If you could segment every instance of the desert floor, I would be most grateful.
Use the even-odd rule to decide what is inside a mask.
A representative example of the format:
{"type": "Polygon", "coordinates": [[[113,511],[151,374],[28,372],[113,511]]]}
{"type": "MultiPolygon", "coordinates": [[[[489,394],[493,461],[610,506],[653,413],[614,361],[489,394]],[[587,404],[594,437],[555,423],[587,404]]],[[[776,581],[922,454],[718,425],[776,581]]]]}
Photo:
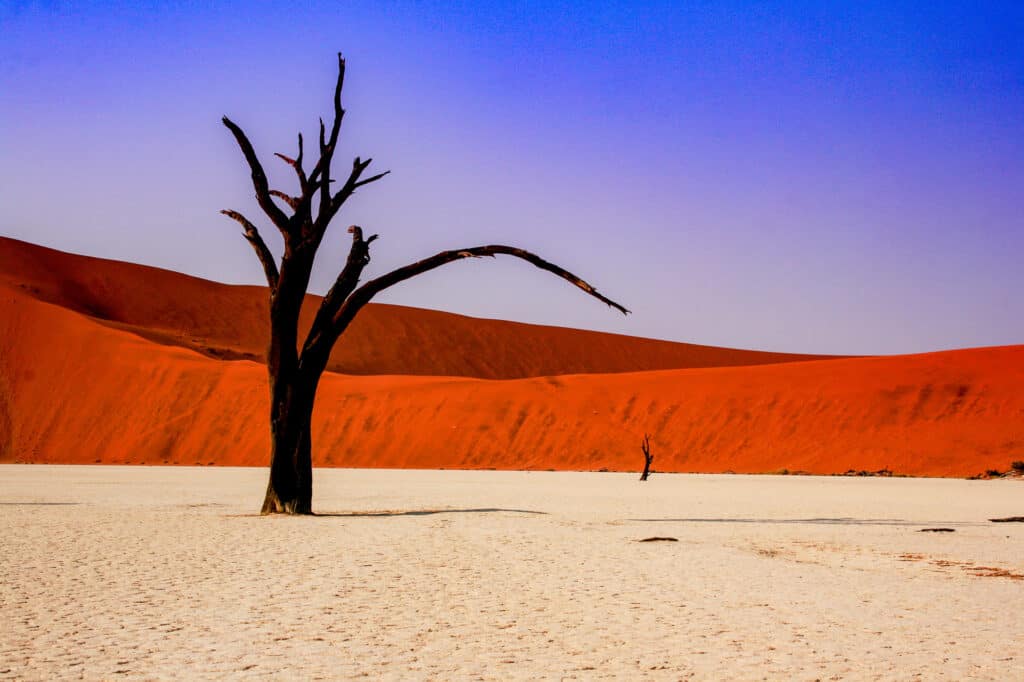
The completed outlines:
{"type": "Polygon", "coordinates": [[[358,678],[385,679],[909,679],[1024,679],[1024,523],[990,523],[987,518],[1024,515],[1024,484],[1012,481],[684,475],[655,474],[645,484],[626,474],[462,471],[316,470],[314,508],[324,515],[310,518],[256,517],[267,473],[261,469],[158,467],[0,465],[0,679],[358,678]],[[679,542],[637,542],[649,536],[674,536],[679,542]],[[955,533],[919,533],[920,528],[942,526],[955,533]]]}

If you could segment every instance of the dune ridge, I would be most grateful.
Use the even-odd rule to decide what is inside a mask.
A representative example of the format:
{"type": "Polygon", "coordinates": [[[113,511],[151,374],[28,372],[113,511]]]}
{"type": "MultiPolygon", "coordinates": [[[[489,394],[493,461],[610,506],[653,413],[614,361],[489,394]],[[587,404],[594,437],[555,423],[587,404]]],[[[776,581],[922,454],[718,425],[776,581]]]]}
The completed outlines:
{"type": "MultiPolygon", "coordinates": [[[[790,362],[828,357],[723,348],[504,321],[478,319],[450,313],[386,304],[369,304],[358,317],[333,352],[327,369],[339,373],[464,376],[488,379],[507,379],[564,374],[600,373],[790,362]]],[[[213,358],[263,360],[268,336],[266,288],[222,284],[147,266],[71,254],[0,236],[0,281],[42,301],[50,302],[159,343],[190,348],[213,358]]],[[[310,325],[321,297],[310,295],[304,304],[301,324],[304,331],[310,325]]]]}
{"type": "MultiPolygon", "coordinates": [[[[651,432],[657,471],[722,472],[772,472],[782,469],[820,473],[884,469],[910,475],[963,476],[1005,466],[1024,452],[1024,345],[892,357],[840,359],[764,365],[542,377],[500,381],[458,377],[326,375],[314,419],[315,464],[322,466],[425,468],[574,469],[636,470],[642,462],[638,445],[643,432],[651,432]]],[[[264,465],[268,450],[265,368],[252,361],[219,361],[185,348],[160,345],[8,286],[0,288],[0,427],[9,422],[0,455],[7,462],[264,465]]]]}

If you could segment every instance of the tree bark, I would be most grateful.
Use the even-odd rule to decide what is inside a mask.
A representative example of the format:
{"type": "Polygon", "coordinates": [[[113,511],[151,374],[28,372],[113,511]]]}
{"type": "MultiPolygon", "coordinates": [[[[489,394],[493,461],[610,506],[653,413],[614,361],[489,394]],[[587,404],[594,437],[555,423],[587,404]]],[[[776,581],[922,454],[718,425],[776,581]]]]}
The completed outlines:
{"type": "Polygon", "coordinates": [[[271,411],[271,431],[272,443],[269,481],[261,513],[312,514],[311,421],[315,386],[305,386],[297,378],[290,378],[287,385],[283,385],[280,376],[274,384],[281,389],[273,392],[271,411]]]}

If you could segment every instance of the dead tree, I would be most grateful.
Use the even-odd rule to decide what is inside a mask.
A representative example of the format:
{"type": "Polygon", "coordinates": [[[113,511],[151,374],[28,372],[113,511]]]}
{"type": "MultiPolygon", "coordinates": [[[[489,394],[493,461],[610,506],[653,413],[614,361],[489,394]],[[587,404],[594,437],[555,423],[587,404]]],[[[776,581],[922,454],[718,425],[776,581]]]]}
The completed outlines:
{"type": "Polygon", "coordinates": [[[340,208],[358,189],[383,178],[388,171],[363,177],[372,160],[356,157],[347,178],[334,190],[332,164],[345,111],[340,104],[346,63],[338,53],[338,74],[333,97],[334,119],[329,129],[319,120],[319,155],[307,174],[302,134],[298,134],[298,152],[294,158],[281,154],[275,155],[294,169],[298,183],[297,196],[271,188],[261,163],[244,131],[225,116],[222,122],[232,133],[250,169],[257,203],[283,237],[284,251],[278,264],[253,222],[235,210],[221,212],[239,223],[262,265],[269,289],[270,333],[267,361],[271,402],[270,413],[271,446],[269,480],[262,513],[310,514],[312,494],[311,421],[316,391],[334,345],[360,311],[378,293],[398,283],[457,260],[502,254],[518,258],[560,277],[625,315],[627,310],[572,273],[523,249],[502,245],[487,245],[443,251],[360,284],[361,273],[370,261],[370,245],[378,235],[365,236],[360,226],[350,226],[352,241],[345,263],[320,305],[307,336],[300,342],[298,335],[299,313],[306,295],[315,256],[328,227],[340,208]]]}
{"type": "Polygon", "coordinates": [[[650,471],[650,466],[653,460],[653,455],[651,454],[650,447],[649,435],[645,434],[641,447],[645,460],[644,468],[639,481],[647,481],[650,471]]]}

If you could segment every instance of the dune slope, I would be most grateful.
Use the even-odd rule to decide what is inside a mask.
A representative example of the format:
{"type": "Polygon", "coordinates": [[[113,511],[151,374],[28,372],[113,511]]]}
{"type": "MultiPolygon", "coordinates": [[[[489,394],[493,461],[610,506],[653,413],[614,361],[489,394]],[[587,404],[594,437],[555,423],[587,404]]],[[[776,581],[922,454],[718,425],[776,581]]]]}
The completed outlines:
{"type": "MultiPolygon", "coordinates": [[[[503,379],[565,374],[622,372],[675,368],[748,365],[815,359],[826,357],[750,351],[670,342],[562,328],[472,318],[454,314],[393,305],[371,304],[359,315],[334,352],[328,369],[349,374],[435,375],[503,379]]],[[[76,311],[161,344],[187,347],[214,358],[262,360],[268,335],[266,288],[225,285],[151,267],[66,253],[11,239],[0,238],[0,282],[22,290],[31,296],[76,311]]],[[[310,325],[321,297],[309,296],[303,309],[302,328],[310,325]]]]}
{"type": "MultiPolygon", "coordinates": [[[[963,476],[1024,458],[1024,345],[897,357],[847,359],[767,365],[534,378],[504,381],[441,377],[327,375],[322,385],[315,420],[315,463],[332,466],[636,470],[640,464],[639,438],[650,431],[658,471],[769,472],[784,469],[823,473],[882,468],[914,475],[963,476]]],[[[8,287],[0,287],[0,461],[84,463],[98,462],[263,465],[268,451],[266,383],[263,367],[251,361],[219,361],[180,347],[162,346],[8,287]]]]}

